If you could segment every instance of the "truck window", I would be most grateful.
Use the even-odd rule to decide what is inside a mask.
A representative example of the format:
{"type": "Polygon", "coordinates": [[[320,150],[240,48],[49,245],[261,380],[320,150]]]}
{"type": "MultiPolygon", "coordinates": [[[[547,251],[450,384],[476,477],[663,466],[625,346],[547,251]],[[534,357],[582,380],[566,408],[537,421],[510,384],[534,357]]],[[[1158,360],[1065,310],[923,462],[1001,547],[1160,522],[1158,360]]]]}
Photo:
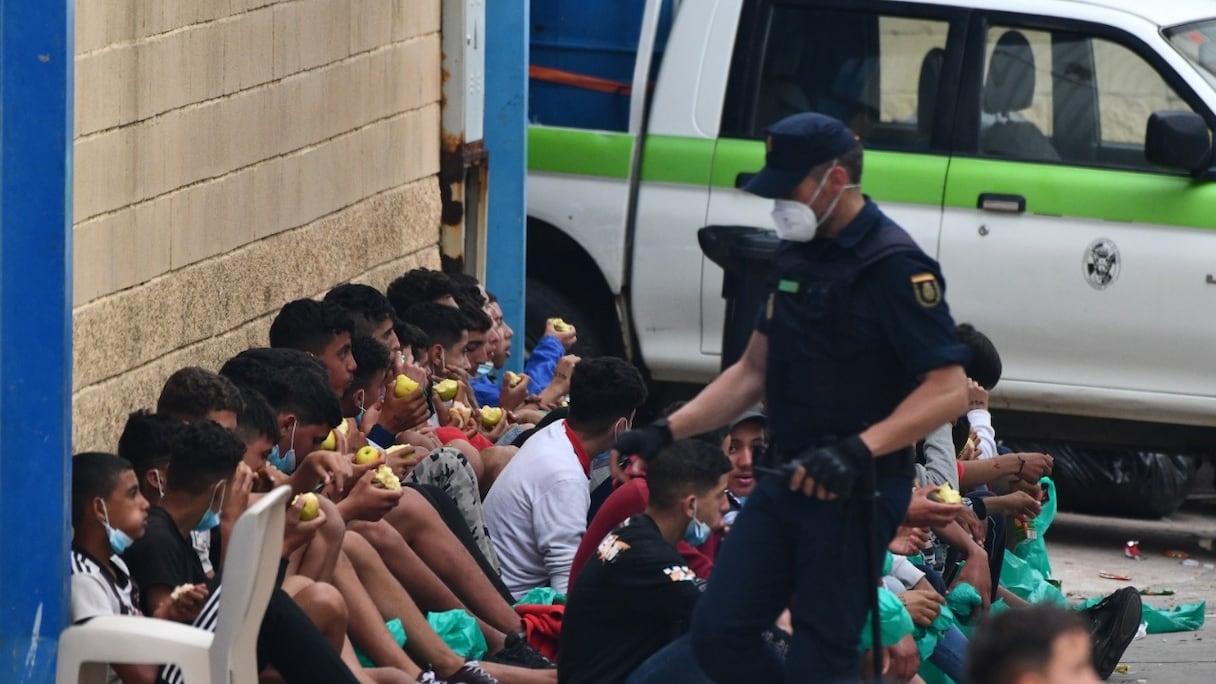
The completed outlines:
{"type": "MultiPolygon", "coordinates": [[[[579,0],[532,0],[530,20],[529,120],[533,124],[626,132],[628,127],[633,76],[644,9],[648,0],[614,0],[606,2],[579,0]]],[[[658,72],[673,17],[673,0],[658,0],[662,3],[651,73],[652,84],[658,72]]]]}
{"type": "Polygon", "coordinates": [[[816,111],[840,118],[872,149],[928,151],[949,26],[948,21],[819,9],[802,6],[776,5],[769,11],[751,117],[743,133],[747,137],[761,137],[765,127],[786,116],[804,111],[816,111]]]}
{"type": "Polygon", "coordinates": [[[1055,162],[1121,169],[1152,170],[1144,156],[1144,136],[1148,115],[1157,110],[1190,110],[1187,104],[1152,65],[1126,46],[1102,37],[1062,31],[1043,31],[1005,26],[991,26],[988,30],[984,78],[980,91],[981,124],[979,138],[980,155],[1024,161],[1055,162]]]}

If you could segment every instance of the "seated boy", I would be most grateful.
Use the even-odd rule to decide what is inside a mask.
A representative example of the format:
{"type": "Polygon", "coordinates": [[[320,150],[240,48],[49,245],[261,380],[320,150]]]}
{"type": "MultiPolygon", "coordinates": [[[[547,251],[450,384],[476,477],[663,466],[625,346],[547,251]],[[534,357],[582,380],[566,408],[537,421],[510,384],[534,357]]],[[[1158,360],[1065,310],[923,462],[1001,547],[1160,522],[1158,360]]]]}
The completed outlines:
{"type": "Polygon", "coordinates": [[[157,404],[156,412],[184,422],[190,422],[206,418],[213,420],[229,430],[235,429],[237,413],[240,409],[240,398],[235,386],[225,378],[200,367],[184,367],[174,372],[163,385],[157,404]]]}
{"type": "Polygon", "coordinates": [[[675,545],[682,540],[694,544],[702,542],[722,524],[722,517],[729,507],[726,489],[730,463],[720,450],[699,440],[683,440],[673,443],[648,463],[649,502],[644,513],[631,517],[599,542],[597,555],[585,565],[568,598],[560,639],[559,681],[564,683],[587,682],[621,682],[710,681],[699,673],[686,636],[692,612],[704,583],[686,566],[675,545]]]}
{"type": "Polygon", "coordinates": [[[324,301],[342,307],[350,316],[354,324],[354,336],[370,336],[385,345],[392,352],[401,352],[401,345],[394,330],[396,311],[383,293],[368,285],[349,283],[334,287],[324,296],[324,301]]]}
{"type": "MultiPolygon", "coordinates": [[[[241,397],[235,385],[228,379],[199,367],[185,367],[173,373],[164,384],[157,403],[157,413],[175,418],[186,423],[207,419],[213,420],[229,431],[236,430],[237,414],[241,409],[241,397]]],[[[211,551],[213,545],[218,545],[219,528],[207,532],[191,531],[191,540],[209,578],[214,576],[215,560],[211,551]]]]}
{"type": "Polygon", "coordinates": [[[167,610],[174,602],[173,591],[182,584],[205,585],[210,581],[190,540],[191,530],[208,531],[219,526],[225,491],[244,453],[244,444],[231,432],[210,421],[201,421],[183,426],[171,443],[164,498],[148,512],[147,533],[122,554],[133,576],[143,589],[143,609],[152,614],[167,610]]]}
{"type": "MultiPolygon", "coordinates": [[[[336,396],[342,397],[351,385],[357,365],[350,350],[354,323],[342,308],[335,304],[304,299],[285,304],[272,323],[270,330],[270,343],[272,348],[294,349],[307,353],[323,362],[329,378],[329,384],[336,396]]],[[[430,413],[422,396],[412,394],[402,398],[387,396],[378,421],[387,434],[394,434],[423,422],[430,413]]]]}
{"type": "MultiPolygon", "coordinates": [[[[135,541],[144,536],[148,518],[149,503],[140,492],[134,471],[128,461],[110,453],[88,452],[74,456],[72,471],[72,515],[73,533],[71,555],[71,623],[80,624],[94,617],[106,615],[141,615],[139,591],[120,555],[135,541]]],[[[198,613],[207,595],[206,586],[198,586],[159,607],[156,617],[187,621],[198,613]]],[[[113,664],[109,682],[121,681],[127,684],[155,682],[158,665],[113,664]]]]}
{"type": "Polygon", "coordinates": [[[586,528],[590,502],[591,456],[608,450],[621,432],[628,429],[637,408],[645,402],[646,388],[639,371],[628,363],[612,356],[581,361],[572,378],[569,418],[555,422],[531,436],[503,470],[484,499],[485,519],[501,564],[504,583],[517,598],[536,586],[550,586],[560,593],[566,593],[572,561],[586,528]]]}

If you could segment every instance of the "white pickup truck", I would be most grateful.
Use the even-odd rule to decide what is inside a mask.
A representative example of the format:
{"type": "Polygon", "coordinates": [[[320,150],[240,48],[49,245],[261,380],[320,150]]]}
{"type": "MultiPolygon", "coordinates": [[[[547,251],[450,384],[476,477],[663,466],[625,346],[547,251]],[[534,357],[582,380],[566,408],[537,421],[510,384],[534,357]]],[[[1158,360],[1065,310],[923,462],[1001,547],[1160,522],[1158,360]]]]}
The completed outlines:
{"type": "Polygon", "coordinates": [[[699,250],[696,231],[711,224],[769,227],[771,203],[740,192],[739,180],[763,165],[763,127],[790,113],[812,110],[842,118],[862,137],[866,150],[862,189],[941,262],[955,319],[972,323],[992,338],[1004,359],[1004,376],[993,399],[1005,435],[1032,431],[1037,436],[1208,453],[1216,442],[1216,279],[1216,180],[1210,132],[1216,125],[1216,3],[1184,0],[1025,0],[1015,3],[975,0],[534,0],[528,167],[528,275],[530,328],[555,312],[578,324],[581,338],[596,351],[626,353],[661,381],[705,382],[719,370],[723,322],[722,271],[699,250]]]}

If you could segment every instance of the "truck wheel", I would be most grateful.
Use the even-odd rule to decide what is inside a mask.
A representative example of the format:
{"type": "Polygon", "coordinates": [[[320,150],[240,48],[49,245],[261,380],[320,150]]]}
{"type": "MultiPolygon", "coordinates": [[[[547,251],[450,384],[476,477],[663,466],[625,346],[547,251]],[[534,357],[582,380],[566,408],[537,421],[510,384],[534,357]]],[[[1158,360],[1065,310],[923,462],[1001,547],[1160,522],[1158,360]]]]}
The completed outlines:
{"type": "Polygon", "coordinates": [[[585,358],[608,355],[607,338],[599,326],[605,323],[603,316],[596,317],[591,314],[589,308],[581,307],[556,288],[542,281],[529,277],[527,281],[527,295],[525,317],[526,339],[526,347],[530,352],[544,332],[546,319],[556,317],[560,317],[576,326],[579,339],[569,352],[585,358]]]}

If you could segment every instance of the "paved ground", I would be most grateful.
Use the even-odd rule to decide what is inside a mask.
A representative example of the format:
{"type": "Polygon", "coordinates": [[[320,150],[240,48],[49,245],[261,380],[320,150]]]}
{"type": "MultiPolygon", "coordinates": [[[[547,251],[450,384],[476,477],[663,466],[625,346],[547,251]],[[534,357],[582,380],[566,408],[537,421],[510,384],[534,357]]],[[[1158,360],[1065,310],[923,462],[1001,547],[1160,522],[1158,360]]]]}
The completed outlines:
{"type": "Polygon", "coordinates": [[[1140,682],[1216,682],[1216,628],[1211,625],[1216,616],[1216,554],[1212,553],[1211,540],[1216,539],[1216,507],[1205,505],[1190,508],[1162,521],[1142,521],[1061,513],[1046,537],[1053,573],[1062,583],[1064,592],[1072,602],[1107,594],[1123,586],[1167,588],[1177,592],[1172,596],[1148,596],[1143,601],[1156,607],[1169,608],[1182,603],[1208,601],[1205,626],[1197,632],[1151,635],[1132,643],[1120,662],[1128,666],[1127,674],[1114,674],[1109,681],[1124,684],[1140,682]],[[1130,538],[1139,541],[1144,560],[1137,561],[1124,557],[1121,545],[1130,538]],[[1170,550],[1184,551],[1200,564],[1196,567],[1183,566],[1179,559],[1166,557],[1164,553],[1170,550]],[[1129,581],[1110,580],[1099,577],[1100,572],[1128,575],[1129,581]]]}

